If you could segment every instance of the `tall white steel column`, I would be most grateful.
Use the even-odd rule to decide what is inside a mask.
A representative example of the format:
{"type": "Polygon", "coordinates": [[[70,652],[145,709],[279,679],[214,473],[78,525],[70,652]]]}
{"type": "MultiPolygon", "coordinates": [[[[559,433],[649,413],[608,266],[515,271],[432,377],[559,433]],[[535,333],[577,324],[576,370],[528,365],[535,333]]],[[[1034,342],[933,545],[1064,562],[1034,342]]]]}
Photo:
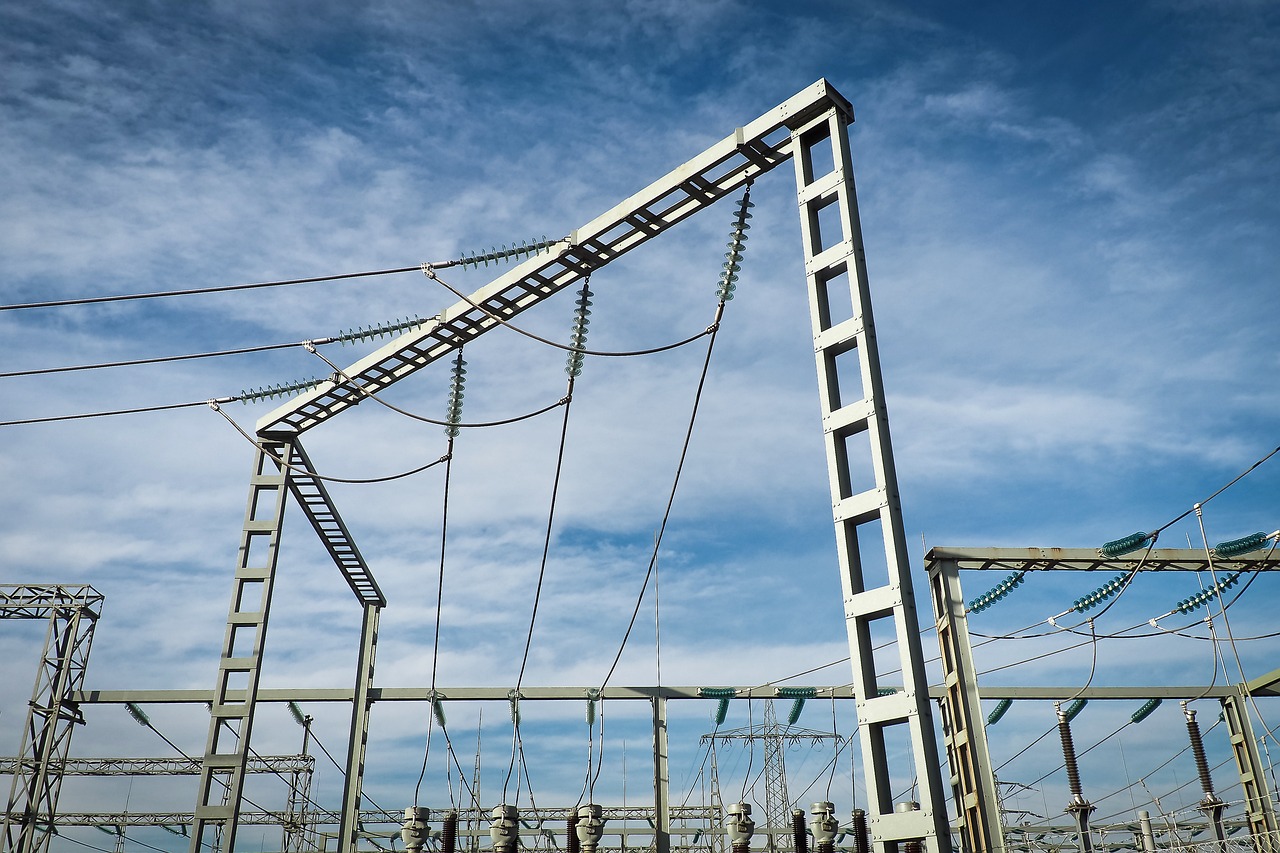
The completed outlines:
{"type": "Polygon", "coordinates": [[[871,832],[876,850],[893,853],[915,843],[930,851],[950,850],[951,844],[894,466],[855,193],[847,130],[853,110],[839,101],[821,115],[791,130],[792,144],[838,554],[854,680],[871,832]],[[872,645],[888,640],[896,651],[877,658],[872,645]],[[884,675],[901,667],[901,674],[891,682],[884,675]]]}

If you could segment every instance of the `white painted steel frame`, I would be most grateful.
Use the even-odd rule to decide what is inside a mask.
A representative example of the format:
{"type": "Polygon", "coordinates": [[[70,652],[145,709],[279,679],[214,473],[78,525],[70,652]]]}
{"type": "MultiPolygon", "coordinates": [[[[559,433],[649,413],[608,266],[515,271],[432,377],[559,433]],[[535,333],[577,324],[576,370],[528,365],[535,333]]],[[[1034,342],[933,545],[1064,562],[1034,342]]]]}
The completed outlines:
{"type": "MultiPolygon", "coordinates": [[[[450,353],[492,328],[583,279],[607,264],[795,156],[820,385],[851,652],[859,691],[859,719],[871,807],[871,827],[878,849],[893,853],[900,842],[921,840],[934,852],[948,835],[907,559],[862,250],[847,133],[853,108],[826,80],[820,80],[574,232],[548,252],[534,256],[419,327],[406,332],[337,375],[265,416],[257,425],[259,440],[291,448],[299,435],[450,353]],[[922,810],[903,814],[894,811],[884,739],[886,729],[900,725],[907,728],[922,810]],[[892,696],[878,696],[869,623],[885,617],[894,621],[904,688],[892,696]],[[874,590],[866,587],[858,554],[856,527],[874,517],[882,522],[890,583],[874,590]],[[869,433],[876,488],[849,495],[844,438],[863,431],[869,433]],[[865,398],[841,405],[833,359],[855,348],[860,355],[865,398]],[[831,326],[824,294],[833,274],[848,273],[856,314],[850,321],[831,326]],[[833,246],[821,245],[818,210],[836,204],[844,237],[833,246]],[[823,176],[813,174],[812,143],[828,139],[836,168],[823,176]]],[[[210,792],[204,783],[196,821],[219,820],[233,838],[238,804],[222,808],[207,802],[210,792]]],[[[242,719],[247,740],[256,693],[256,658],[242,719]]],[[[205,764],[210,762],[219,725],[215,714],[205,764]]],[[[197,831],[190,849],[198,853],[202,842],[197,831]]],[[[225,678],[220,674],[218,695],[225,695],[225,678]]],[[[242,778],[243,759],[231,768],[242,778]]],[[[336,517],[326,494],[322,506],[336,517]]],[[[239,785],[227,791],[239,800],[239,785]]]]}
{"type": "Polygon", "coordinates": [[[876,850],[892,853],[916,842],[932,853],[950,849],[950,838],[897,483],[861,233],[847,129],[852,111],[835,106],[791,133],[823,424],[845,613],[853,671],[870,828],[876,850]],[[897,777],[916,780],[917,810],[895,810],[886,734],[905,729],[910,753],[897,777]],[[873,652],[873,623],[891,623],[902,680],[890,685],[882,680],[873,652]],[[862,549],[883,547],[887,579],[882,583],[867,569],[880,559],[862,549]],[[837,359],[856,359],[859,388],[841,386],[854,373],[837,369],[837,359]],[[845,319],[835,307],[849,296],[853,313],[845,319]],[[871,488],[854,491],[870,476],[871,488]]]}

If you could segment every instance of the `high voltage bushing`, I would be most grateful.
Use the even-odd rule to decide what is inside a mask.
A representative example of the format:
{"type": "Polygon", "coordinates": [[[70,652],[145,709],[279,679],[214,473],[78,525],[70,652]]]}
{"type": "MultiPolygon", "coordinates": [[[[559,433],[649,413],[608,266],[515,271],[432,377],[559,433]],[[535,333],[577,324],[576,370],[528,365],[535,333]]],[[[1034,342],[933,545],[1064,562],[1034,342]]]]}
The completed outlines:
{"type": "Polygon", "coordinates": [[[423,849],[427,841],[429,827],[428,823],[429,809],[417,807],[406,807],[404,811],[404,820],[401,831],[401,837],[407,851],[417,852],[423,849]]]}
{"type": "Polygon", "coordinates": [[[791,826],[795,853],[808,853],[808,836],[807,829],[805,825],[805,812],[801,809],[793,809],[791,813],[791,826]]]}
{"type": "Polygon", "coordinates": [[[513,805],[503,804],[496,807],[492,810],[489,831],[493,850],[499,853],[515,853],[519,828],[517,807],[513,805]]]}
{"type": "Polygon", "coordinates": [[[442,853],[456,853],[457,829],[459,814],[456,809],[451,809],[444,818],[441,836],[441,843],[442,853]]]}
{"type": "Polygon", "coordinates": [[[568,815],[566,821],[566,839],[567,853],[579,853],[580,849],[580,845],[576,830],[576,828],[579,818],[576,810],[568,815]]]}
{"type": "MultiPolygon", "coordinates": [[[[1060,736],[1071,796],[1071,800],[1066,809],[1076,822],[1082,853],[1090,853],[1093,849],[1088,817],[1096,809],[1083,795],[1078,768],[1076,754],[1070,728],[1070,721],[1074,715],[1070,709],[1064,711],[1059,703],[1056,707],[1057,724],[1060,736]]],[[[1072,704],[1076,714],[1084,705],[1077,706],[1072,704]]]]}
{"type": "Polygon", "coordinates": [[[814,839],[815,853],[831,853],[834,849],[835,837],[839,830],[839,821],[834,815],[834,804],[827,801],[822,801],[811,804],[811,814],[813,819],[810,824],[814,839]]]}
{"type": "Polygon", "coordinates": [[[852,828],[854,836],[855,853],[869,853],[869,840],[868,827],[865,810],[859,809],[854,809],[852,813],[852,828]]]}
{"type": "Polygon", "coordinates": [[[1181,705],[1184,713],[1189,738],[1199,778],[1206,801],[1217,800],[1203,743],[1202,736],[1196,717],[1196,711],[1189,708],[1187,702],[1183,701],[1181,705]]]}
{"type": "Polygon", "coordinates": [[[590,803],[579,806],[576,811],[577,820],[574,830],[582,853],[596,853],[603,834],[604,827],[603,810],[601,805],[590,803]]]}
{"type": "Polygon", "coordinates": [[[1180,703],[1184,712],[1188,734],[1204,796],[1198,807],[1208,817],[1216,839],[1225,844],[1226,838],[1222,817],[1227,805],[1216,795],[1213,784],[1195,711],[1189,708],[1186,700],[1180,703]]]}
{"type": "Polygon", "coordinates": [[[754,821],[750,818],[751,808],[750,804],[742,802],[729,805],[726,810],[725,828],[730,841],[732,853],[748,853],[755,826],[754,821]]]}

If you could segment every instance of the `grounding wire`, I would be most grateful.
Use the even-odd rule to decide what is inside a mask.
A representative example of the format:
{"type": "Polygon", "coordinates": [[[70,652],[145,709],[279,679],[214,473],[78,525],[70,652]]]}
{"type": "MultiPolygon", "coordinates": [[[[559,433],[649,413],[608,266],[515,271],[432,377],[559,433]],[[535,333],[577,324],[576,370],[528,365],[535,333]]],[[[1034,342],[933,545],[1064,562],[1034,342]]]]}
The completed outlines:
{"type": "MultiPolygon", "coordinates": [[[[130,707],[129,713],[137,722],[153,732],[187,761],[196,762],[197,760],[179,747],[162,732],[152,724],[145,714],[135,713],[136,708],[130,707]]],[[[274,812],[255,802],[242,792],[241,799],[265,813],[281,816],[280,812],[274,812]]],[[[230,783],[215,776],[226,790],[230,791],[230,783]]],[[[311,801],[313,805],[319,805],[311,801]]]]}
{"type": "MultiPolygon", "coordinates": [[[[290,342],[292,343],[273,344],[206,352],[126,360],[4,372],[0,373],[0,379],[124,367],[147,365],[254,353],[286,349],[300,346],[305,342],[290,342]]],[[[338,341],[334,338],[315,341],[326,344],[338,341]]]]}
{"type": "MultiPolygon", "coordinates": [[[[430,707],[428,715],[426,739],[421,771],[415,786],[413,804],[416,809],[419,801],[420,788],[424,779],[429,757],[433,723],[436,717],[435,704],[438,700],[436,694],[439,654],[439,648],[448,524],[448,513],[452,464],[455,436],[449,434],[448,439],[443,489],[440,548],[436,605],[434,617],[430,693],[430,707]]],[[[457,361],[461,363],[462,353],[461,347],[458,351],[457,361]]],[[[450,792],[452,798],[452,786],[450,792]]]]}
{"type": "Polygon", "coordinates": [[[307,346],[308,351],[317,356],[335,371],[335,377],[342,380],[342,384],[348,384],[363,396],[397,413],[414,420],[434,425],[463,428],[477,428],[507,425],[536,417],[562,405],[569,405],[572,391],[553,403],[529,413],[491,422],[467,423],[452,424],[445,420],[437,420],[408,411],[386,401],[363,386],[358,384],[346,373],[312,346],[307,346]]]}
{"type": "Polygon", "coordinates": [[[369,478],[342,478],[320,474],[292,464],[268,450],[226,413],[216,401],[208,401],[208,405],[229,423],[248,441],[257,447],[277,465],[294,472],[323,481],[362,485],[389,482],[417,474],[449,460],[451,455],[448,453],[433,461],[406,471],[381,477],[369,478]]]}
{"type": "MultiPolygon", "coordinates": [[[[515,687],[516,701],[527,665],[545,576],[550,546],[559,487],[563,468],[572,395],[576,377],[570,373],[560,434],[556,465],[548,514],[543,548],[528,630],[526,635],[522,659],[515,687]]],[[[518,714],[513,714],[513,747],[512,760],[503,788],[504,802],[511,776],[515,766],[516,750],[523,752],[519,736],[519,725],[518,714]]],[[[519,791],[519,779],[517,779],[517,799],[519,791]]]]}
{"type": "Polygon", "coordinates": [[[181,296],[202,295],[224,292],[266,288],[407,273],[419,270],[419,266],[350,273],[252,283],[152,292],[67,299],[4,305],[0,305],[0,311],[76,306],[181,296]]]}
{"type": "Polygon", "coordinates": [[[694,398],[690,417],[665,510],[655,540],[652,555],[627,628],[616,655],[601,685],[601,691],[607,686],[617,667],[637,619],[649,582],[655,571],[661,542],[670,517],[681,475],[688,453],[699,408],[707,377],[719,326],[719,320],[725,308],[725,300],[720,300],[717,311],[717,321],[710,335],[694,398]]]}
{"type": "Polygon", "coordinates": [[[563,344],[540,336],[516,326],[473,300],[467,295],[439,277],[432,264],[423,264],[421,270],[427,277],[437,282],[474,309],[481,311],[490,319],[514,332],[535,341],[554,348],[573,353],[605,357],[626,357],[641,356],[661,353],[682,347],[708,335],[713,335],[718,327],[721,313],[717,312],[715,321],[702,331],[677,342],[646,349],[631,351],[602,351],[583,349],[563,344]]]}

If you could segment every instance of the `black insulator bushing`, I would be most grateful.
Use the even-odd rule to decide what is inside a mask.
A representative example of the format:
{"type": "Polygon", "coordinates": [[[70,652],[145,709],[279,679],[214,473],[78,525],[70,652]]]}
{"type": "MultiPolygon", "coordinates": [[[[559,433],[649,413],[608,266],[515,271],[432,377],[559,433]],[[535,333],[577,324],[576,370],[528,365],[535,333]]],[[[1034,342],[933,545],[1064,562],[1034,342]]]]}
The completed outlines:
{"type": "Polygon", "coordinates": [[[1058,717],[1058,728],[1060,736],[1070,791],[1074,800],[1080,800],[1083,795],[1074,746],[1069,722],[1060,711],[1058,717]]]}
{"type": "Polygon", "coordinates": [[[803,810],[799,809],[792,810],[792,828],[795,853],[808,853],[808,837],[805,822],[805,814],[803,810]]]}
{"type": "Polygon", "coordinates": [[[1197,770],[1203,791],[1207,797],[1214,797],[1213,785],[1200,730],[1198,723],[1193,716],[1188,716],[1186,721],[1189,738],[1193,753],[1197,770]]]}
{"type": "Polygon", "coordinates": [[[731,844],[732,853],[749,853],[750,849],[750,840],[735,842],[731,844]]]}
{"type": "Polygon", "coordinates": [[[576,827],[579,821],[579,818],[575,810],[567,817],[567,853],[580,853],[580,842],[576,832],[576,827]]]}
{"type": "Polygon", "coordinates": [[[852,821],[855,849],[855,853],[869,853],[869,845],[868,828],[865,811],[861,809],[854,809],[852,815],[852,821]]]}
{"type": "Polygon", "coordinates": [[[456,853],[457,826],[459,817],[457,810],[450,810],[444,818],[441,837],[442,853],[456,853]]]}

